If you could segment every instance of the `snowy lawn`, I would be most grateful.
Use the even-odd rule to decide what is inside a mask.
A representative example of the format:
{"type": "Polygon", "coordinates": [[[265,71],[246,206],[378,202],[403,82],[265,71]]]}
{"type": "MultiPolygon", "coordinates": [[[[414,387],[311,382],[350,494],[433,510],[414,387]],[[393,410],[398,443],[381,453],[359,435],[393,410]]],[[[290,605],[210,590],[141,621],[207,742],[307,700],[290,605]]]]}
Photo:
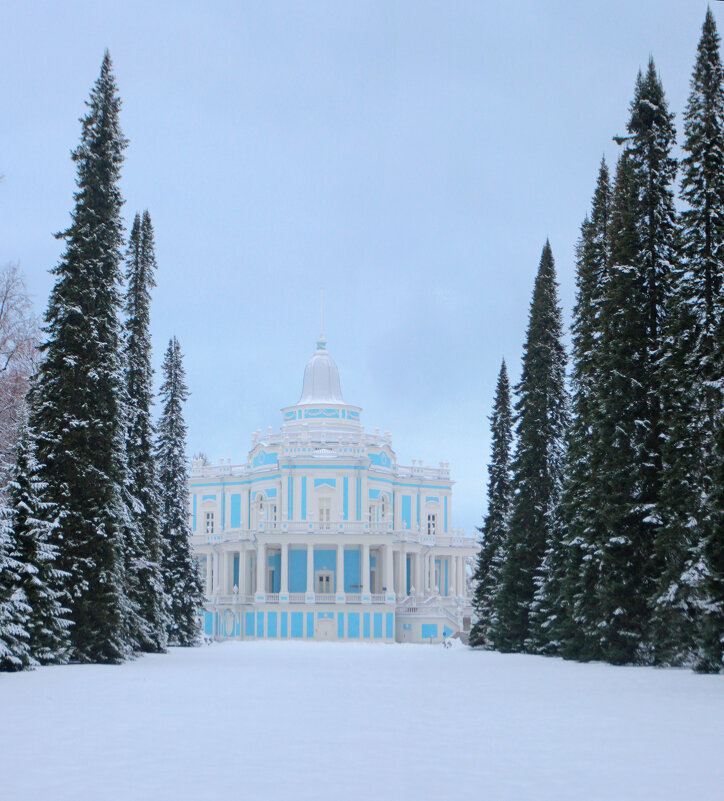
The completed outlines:
{"type": "Polygon", "coordinates": [[[683,671],[582,665],[538,657],[473,652],[463,647],[285,642],[247,642],[172,651],[168,656],[148,656],[123,666],[74,666],[46,668],[19,675],[0,674],[0,798],[15,801],[34,799],[61,801],[224,799],[279,801],[311,799],[396,801],[478,799],[606,801],[684,799],[720,801],[724,796],[724,677],[699,676],[683,671]]]}

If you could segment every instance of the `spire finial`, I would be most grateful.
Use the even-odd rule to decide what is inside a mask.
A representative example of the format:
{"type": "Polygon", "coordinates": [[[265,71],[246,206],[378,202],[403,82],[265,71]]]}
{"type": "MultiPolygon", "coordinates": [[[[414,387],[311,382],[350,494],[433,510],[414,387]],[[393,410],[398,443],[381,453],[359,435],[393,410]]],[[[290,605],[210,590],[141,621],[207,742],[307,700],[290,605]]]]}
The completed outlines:
{"type": "Polygon", "coordinates": [[[320,340],[324,340],[323,325],[324,301],[324,290],[322,286],[320,289],[320,340]]]}

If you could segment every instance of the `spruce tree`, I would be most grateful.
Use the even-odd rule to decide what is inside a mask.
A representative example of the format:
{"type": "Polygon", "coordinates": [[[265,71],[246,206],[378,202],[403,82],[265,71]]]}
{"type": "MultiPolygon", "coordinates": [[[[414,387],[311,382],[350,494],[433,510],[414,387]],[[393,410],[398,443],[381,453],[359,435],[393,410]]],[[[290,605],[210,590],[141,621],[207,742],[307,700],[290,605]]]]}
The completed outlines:
{"type": "Polygon", "coordinates": [[[4,501],[0,507],[0,671],[19,671],[37,664],[30,653],[28,626],[31,610],[25,598],[21,585],[20,576],[23,566],[14,556],[14,543],[12,533],[11,511],[4,501]]]}
{"type": "Polygon", "coordinates": [[[52,507],[42,499],[44,487],[38,477],[38,466],[29,432],[25,428],[16,448],[16,458],[8,488],[8,500],[11,510],[14,556],[18,563],[17,580],[29,609],[26,627],[29,635],[29,648],[32,659],[39,664],[63,663],[67,661],[70,649],[67,598],[64,580],[68,577],[56,567],[58,548],[52,543],[53,523],[47,520],[52,517],[52,507]]]}
{"type": "Polygon", "coordinates": [[[488,467],[487,512],[481,529],[482,541],[474,576],[475,587],[473,603],[478,618],[470,632],[470,643],[474,646],[492,646],[492,632],[496,626],[495,599],[500,580],[500,572],[505,561],[505,551],[511,495],[511,483],[510,468],[512,437],[512,414],[509,382],[506,364],[503,359],[498,377],[491,420],[491,459],[488,467]]]}
{"type": "Polygon", "coordinates": [[[170,615],[168,640],[170,644],[186,646],[197,644],[200,636],[199,618],[204,596],[197,562],[192,551],[188,518],[189,497],[186,452],[186,426],[183,413],[183,405],[188,396],[179,342],[174,336],[169,343],[162,366],[163,380],[160,393],[163,406],[158,428],[157,459],[160,489],[163,553],[163,573],[170,615]]]}
{"type": "Polygon", "coordinates": [[[154,453],[154,428],[151,418],[151,407],[153,398],[150,330],[150,290],[155,285],[154,274],[156,267],[154,237],[150,215],[147,210],[142,216],[136,215],[129,240],[126,307],[125,354],[127,418],[126,450],[129,494],[136,502],[133,512],[135,525],[131,529],[133,535],[127,549],[127,565],[135,577],[131,598],[135,603],[140,621],[137,637],[139,650],[157,652],[164,651],[167,640],[167,603],[163,582],[158,483],[154,453]]]}
{"type": "Polygon", "coordinates": [[[82,119],[81,142],[72,155],[77,168],[77,188],[70,227],[59,235],[65,242],[65,251],[53,272],[55,280],[45,318],[46,341],[41,347],[42,359],[31,389],[31,428],[36,439],[41,481],[59,524],[53,529],[53,542],[59,549],[58,567],[69,575],[72,658],[85,662],[119,662],[130,653],[128,622],[132,611],[125,592],[124,531],[131,522],[125,500],[123,373],[120,349],[119,290],[123,237],[119,180],[125,142],[119,123],[120,100],[107,51],[82,119]]]}
{"type": "Polygon", "coordinates": [[[501,585],[496,601],[498,619],[493,638],[496,647],[503,650],[522,650],[530,645],[530,615],[536,589],[536,582],[548,547],[558,548],[561,476],[565,449],[564,441],[567,415],[565,381],[565,352],[562,343],[562,320],[558,297],[554,262],[550,244],[545,242],[533,293],[523,358],[521,379],[516,389],[518,398],[515,405],[517,445],[512,467],[514,493],[512,498],[506,559],[502,572],[501,585]]]}
{"type": "Polygon", "coordinates": [[[685,157],[682,161],[681,196],[686,206],[681,216],[684,259],[676,281],[677,303],[672,315],[666,364],[674,390],[668,404],[666,463],[667,540],[658,544],[669,551],[661,554],[662,573],[655,608],[659,637],[659,660],[665,662],[693,661],[702,670],[724,669],[724,480],[724,438],[722,417],[724,374],[724,342],[722,280],[724,273],[724,73],[720,53],[720,39],[711,9],[707,10],[691,82],[691,90],[684,116],[685,157]]]}
{"type": "Polygon", "coordinates": [[[597,446],[597,399],[601,381],[601,309],[602,291],[610,250],[609,234],[611,207],[611,186],[608,168],[604,158],[601,163],[589,215],[583,222],[577,249],[576,278],[577,293],[572,326],[571,421],[568,432],[568,449],[562,502],[567,530],[565,569],[562,578],[562,591],[568,613],[557,629],[563,655],[585,659],[592,657],[589,647],[596,628],[595,593],[598,580],[596,557],[601,530],[599,518],[600,492],[596,456],[601,451],[597,446]]]}
{"type": "MultiPolygon", "coordinates": [[[[609,265],[603,281],[601,307],[600,375],[592,418],[595,437],[592,442],[591,461],[599,482],[594,500],[598,506],[594,546],[587,555],[586,574],[594,592],[590,608],[584,610],[586,627],[583,632],[587,657],[618,663],[646,661],[645,648],[647,601],[650,592],[649,571],[651,532],[648,476],[650,451],[649,386],[651,363],[647,337],[649,318],[646,269],[637,261],[639,250],[639,192],[636,169],[630,152],[626,151],[619,157],[611,209],[609,265]]],[[[592,591],[586,585],[583,604],[592,591]]]]}

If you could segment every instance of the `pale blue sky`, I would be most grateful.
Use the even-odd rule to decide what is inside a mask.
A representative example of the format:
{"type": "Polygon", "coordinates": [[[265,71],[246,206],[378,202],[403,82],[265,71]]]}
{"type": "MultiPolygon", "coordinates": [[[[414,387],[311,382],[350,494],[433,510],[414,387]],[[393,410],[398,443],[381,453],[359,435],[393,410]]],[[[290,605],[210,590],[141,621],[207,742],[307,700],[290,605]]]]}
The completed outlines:
{"type": "MultiPolygon", "coordinates": [[[[127,218],[147,206],[156,229],[159,270],[152,311],[156,364],[174,332],[182,342],[191,394],[187,412],[190,450],[244,461],[253,429],[280,426],[280,408],[299,399],[303,370],[318,334],[319,288],[326,288],[326,333],[347,401],[362,406],[365,425],[390,431],[400,462],[449,460],[455,481],[454,524],[471,530],[483,513],[492,393],[502,355],[517,379],[532,285],[543,242],[549,236],[556,260],[567,322],[572,304],[574,248],[602,153],[614,162],[617,148],[610,137],[624,131],[636,73],[653,53],[681,133],[681,117],[707,2],[674,0],[411,2],[99,2],[4,2],[0,15],[0,174],[0,263],[19,262],[40,312],[44,310],[60,245],[51,234],[67,226],[75,181],[69,153],[79,139],[79,117],[107,46],[111,53],[123,102],[122,125],[129,140],[123,182],[127,218]]],[[[721,31],[724,27],[722,3],[712,3],[721,31]]]]}

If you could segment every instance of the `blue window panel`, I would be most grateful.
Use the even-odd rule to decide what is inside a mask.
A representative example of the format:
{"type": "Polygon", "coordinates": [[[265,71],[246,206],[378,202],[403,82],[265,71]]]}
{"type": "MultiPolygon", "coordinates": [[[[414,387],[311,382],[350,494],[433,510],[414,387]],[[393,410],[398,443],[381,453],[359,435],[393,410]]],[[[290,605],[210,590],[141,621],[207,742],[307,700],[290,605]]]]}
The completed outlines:
{"type": "Polygon", "coordinates": [[[447,532],[448,530],[448,497],[444,495],[444,531],[447,532]]]}
{"type": "Polygon", "coordinates": [[[318,612],[317,614],[317,618],[320,619],[333,619],[334,617],[334,613],[332,612],[318,612]]]}
{"type": "Polygon", "coordinates": [[[394,636],[394,618],[393,613],[387,612],[385,615],[386,626],[386,630],[385,635],[387,639],[392,639],[394,636]]]}
{"type": "Polygon", "coordinates": [[[356,482],[356,520],[361,522],[362,516],[362,482],[361,477],[357,477],[356,482]]]}
{"type": "Polygon", "coordinates": [[[421,626],[421,633],[422,639],[436,639],[438,636],[438,624],[423,623],[421,626]]]}
{"type": "Polygon", "coordinates": [[[382,620],[383,616],[382,613],[375,612],[373,618],[373,633],[375,639],[381,639],[383,635],[382,634],[383,627],[382,626],[382,620]]]}
{"type": "Polygon", "coordinates": [[[269,568],[272,568],[272,575],[271,588],[270,592],[275,593],[280,593],[281,575],[281,554],[279,553],[268,556],[268,564],[269,568]]]}
{"type": "Polygon", "coordinates": [[[268,612],[267,618],[267,630],[269,638],[276,638],[277,634],[277,611],[268,612]]]}
{"type": "Polygon", "coordinates": [[[359,549],[345,549],[344,554],[344,580],[345,582],[344,593],[358,593],[361,591],[360,570],[360,556],[359,549]]]}
{"type": "Polygon", "coordinates": [[[348,477],[343,477],[343,520],[348,521],[349,501],[349,484],[348,477]]]}
{"type": "Polygon", "coordinates": [[[291,634],[292,638],[303,638],[303,612],[291,612],[291,634]]]}
{"type": "Polygon", "coordinates": [[[255,636],[255,617],[253,612],[246,612],[245,617],[245,636],[255,636]]]}
{"type": "Polygon", "coordinates": [[[288,612],[280,612],[280,634],[281,638],[286,638],[288,635],[288,612]]]}
{"type": "Polygon", "coordinates": [[[306,592],[306,579],[307,553],[306,549],[291,549],[289,552],[289,591],[295,593],[306,592]]]}
{"type": "Polygon", "coordinates": [[[349,613],[347,621],[348,630],[347,633],[348,638],[353,639],[358,639],[360,635],[360,613],[349,613]]]}
{"type": "Polygon", "coordinates": [[[402,495],[402,521],[404,529],[411,529],[411,496],[407,495],[402,495]]]}
{"type": "Polygon", "coordinates": [[[337,616],[337,633],[338,639],[344,639],[344,613],[338,611],[337,616]]]}
{"type": "Polygon", "coordinates": [[[306,476],[302,476],[301,487],[301,517],[302,521],[306,521],[307,509],[307,480],[306,476]]]}
{"type": "Polygon", "coordinates": [[[240,568],[239,559],[239,555],[235,555],[233,559],[233,580],[232,584],[238,588],[239,586],[239,566],[240,568]]]}
{"type": "Polygon", "coordinates": [[[192,522],[192,527],[193,531],[197,531],[197,496],[198,495],[194,494],[192,503],[193,507],[192,522]]]}
{"type": "Polygon", "coordinates": [[[204,612],[204,631],[205,635],[213,636],[213,616],[211,612],[204,612]]]}
{"type": "Polygon", "coordinates": [[[366,639],[370,638],[370,613],[363,613],[363,637],[366,639]]]}
{"type": "Polygon", "coordinates": [[[256,637],[264,637],[264,613],[260,611],[256,615],[257,619],[256,622],[257,628],[256,637]]]}
{"type": "Polygon", "coordinates": [[[314,612],[307,612],[307,638],[314,638],[314,612]]]}
{"type": "Polygon", "coordinates": [[[402,627],[404,631],[405,630],[411,630],[412,626],[410,623],[403,623],[402,627]]]}
{"type": "Polygon", "coordinates": [[[293,476],[288,476],[288,488],[287,511],[287,520],[293,520],[293,507],[294,503],[293,492],[293,476]]]}
{"type": "Polygon", "coordinates": [[[230,528],[241,528],[241,494],[236,493],[230,495],[230,528]]]}

